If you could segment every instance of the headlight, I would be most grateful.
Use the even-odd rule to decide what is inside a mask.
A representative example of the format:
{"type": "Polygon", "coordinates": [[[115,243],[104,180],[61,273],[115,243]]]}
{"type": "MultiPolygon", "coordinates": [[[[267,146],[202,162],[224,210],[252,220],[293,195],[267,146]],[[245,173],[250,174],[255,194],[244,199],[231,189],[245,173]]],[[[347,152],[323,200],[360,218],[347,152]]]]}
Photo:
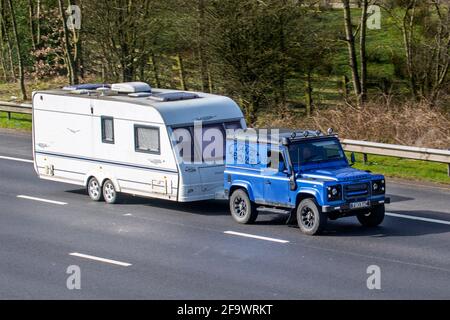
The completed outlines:
{"type": "Polygon", "coordinates": [[[334,201],[341,200],[342,198],[342,190],[341,185],[334,185],[336,186],[331,186],[327,187],[327,197],[328,201],[334,201]]]}
{"type": "Polygon", "coordinates": [[[383,179],[381,180],[376,180],[372,181],[372,194],[378,195],[379,194],[384,194],[385,192],[385,180],[383,179]]]}

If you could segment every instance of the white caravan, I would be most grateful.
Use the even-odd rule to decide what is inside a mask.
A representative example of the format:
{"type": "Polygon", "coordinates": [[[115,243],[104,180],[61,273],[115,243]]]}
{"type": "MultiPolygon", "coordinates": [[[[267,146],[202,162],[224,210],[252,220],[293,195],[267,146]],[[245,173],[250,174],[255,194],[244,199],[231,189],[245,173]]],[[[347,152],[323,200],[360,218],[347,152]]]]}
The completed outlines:
{"type": "MultiPolygon", "coordinates": [[[[227,97],[197,92],[187,92],[163,89],[152,89],[147,83],[135,82],[115,84],[110,87],[102,85],[83,85],[63,88],[59,90],[33,92],[33,148],[35,169],[40,178],[83,186],[87,188],[90,197],[97,201],[104,199],[108,203],[116,202],[118,193],[123,193],[147,197],[153,197],[182,202],[213,199],[223,190],[223,162],[208,164],[204,161],[189,163],[181,161],[176,147],[179,142],[172,133],[181,128],[183,132],[196,136],[198,121],[202,122],[204,130],[208,128],[219,130],[225,135],[225,129],[246,128],[242,112],[236,103],[227,97]]],[[[205,142],[192,144],[192,154],[201,158],[205,142]]]]}

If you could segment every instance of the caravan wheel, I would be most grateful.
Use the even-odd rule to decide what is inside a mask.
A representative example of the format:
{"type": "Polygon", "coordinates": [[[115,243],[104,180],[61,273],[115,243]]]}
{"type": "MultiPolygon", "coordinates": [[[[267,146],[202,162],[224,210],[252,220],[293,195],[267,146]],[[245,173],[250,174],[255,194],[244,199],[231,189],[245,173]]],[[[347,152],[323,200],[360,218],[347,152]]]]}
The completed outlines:
{"type": "Polygon", "coordinates": [[[106,180],[103,185],[103,196],[105,200],[105,202],[109,204],[113,204],[117,202],[118,198],[118,194],[111,180],[106,180]]]}
{"type": "Polygon", "coordinates": [[[90,197],[93,201],[101,201],[103,198],[102,189],[100,184],[96,178],[94,177],[92,177],[89,181],[87,186],[87,190],[90,197]]]}

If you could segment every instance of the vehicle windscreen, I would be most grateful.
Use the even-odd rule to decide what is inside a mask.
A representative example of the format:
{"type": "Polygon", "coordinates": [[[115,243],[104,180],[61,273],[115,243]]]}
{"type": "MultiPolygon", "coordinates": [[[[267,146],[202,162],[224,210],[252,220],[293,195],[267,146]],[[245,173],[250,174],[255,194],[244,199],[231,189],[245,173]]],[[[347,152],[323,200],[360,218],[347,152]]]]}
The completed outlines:
{"type": "Polygon", "coordinates": [[[307,140],[289,145],[289,152],[291,160],[293,166],[299,167],[300,165],[311,164],[333,161],[345,160],[345,155],[337,139],[320,139],[316,140],[307,140]]]}

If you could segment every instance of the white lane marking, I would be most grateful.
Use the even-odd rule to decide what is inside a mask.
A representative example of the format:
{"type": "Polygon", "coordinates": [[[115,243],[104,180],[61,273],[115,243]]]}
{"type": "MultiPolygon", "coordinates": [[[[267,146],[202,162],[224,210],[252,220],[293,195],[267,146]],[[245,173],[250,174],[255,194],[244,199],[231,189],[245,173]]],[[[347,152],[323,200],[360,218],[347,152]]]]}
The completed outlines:
{"type": "Polygon", "coordinates": [[[406,219],[422,221],[427,222],[442,224],[446,225],[450,225],[450,221],[441,220],[428,218],[413,216],[400,214],[390,213],[389,212],[385,214],[388,216],[400,218],[404,218],[406,219]]]}
{"type": "Polygon", "coordinates": [[[255,235],[250,234],[242,233],[231,231],[225,231],[224,233],[226,234],[240,236],[244,237],[257,239],[262,240],[275,242],[280,243],[289,243],[289,241],[285,240],[278,239],[266,237],[255,235]]]}
{"type": "Polygon", "coordinates": [[[62,202],[58,201],[50,200],[39,198],[28,196],[22,195],[18,195],[17,198],[30,200],[42,202],[59,205],[67,205],[67,203],[66,202],[62,202]]]}
{"type": "Polygon", "coordinates": [[[24,159],[20,158],[8,157],[4,156],[0,156],[0,159],[4,160],[8,160],[20,162],[29,163],[34,163],[34,161],[32,160],[24,159]]]}
{"type": "Polygon", "coordinates": [[[101,262],[117,265],[125,267],[131,266],[132,264],[124,262],[108,259],[103,258],[74,252],[75,253],[69,253],[69,255],[82,258],[88,259],[101,262]]]}

